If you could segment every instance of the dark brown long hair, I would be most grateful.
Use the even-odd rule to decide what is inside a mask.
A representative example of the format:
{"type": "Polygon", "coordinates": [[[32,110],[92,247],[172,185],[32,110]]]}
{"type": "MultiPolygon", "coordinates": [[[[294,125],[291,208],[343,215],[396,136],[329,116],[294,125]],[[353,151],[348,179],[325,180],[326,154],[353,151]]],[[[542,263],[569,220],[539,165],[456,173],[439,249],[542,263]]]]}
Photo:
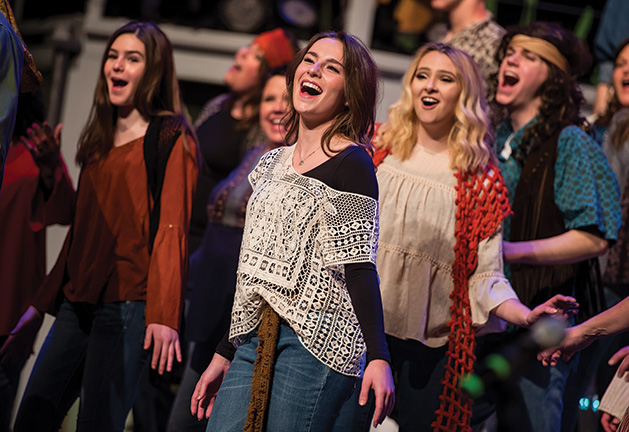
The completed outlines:
{"type": "Polygon", "coordinates": [[[79,139],[76,162],[81,166],[100,159],[107,155],[113,144],[114,131],[117,114],[117,108],[111,104],[104,72],[104,66],[111,46],[120,35],[129,33],[133,34],[144,43],[146,54],[145,68],[134,97],[134,106],[144,118],[149,120],[158,116],[175,116],[180,118],[189,134],[193,134],[185,116],[178,82],[175,71],[172,46],[168,38],[155,24],[144,22],[133,21],[116,30],[109,38],[102,58],[99,76],[96,86],[93,104],[87,124],[83,130],[79,139]]]}
{"type": "Polygon", "coordinates": [[[331,126],[323,135],[321,145],[324,152],[329,155],[334,153],[329,146],[333,136],[340,135],[370,151],[373,149],[372,139],[374,131],[376,101],[378,96],[378,69],[369,51],[360,39],[344,32],[323,32],[312,37],[306,47],[299,52],[289,67],[287,73],[287,90],[289,97],[289,111],[287,125],[287,142],[294,143],[299,135],[299,114],[295,111],[292,99],[296,70],[306,54],[319,39],[329,38],[339,41],[343,46],[343,62],[345,77],[344,89],[347,106],[334,120],[331,126]]]}
{"type": "Polygon", "coordinates": [[[592,135],[592,127],[579,112],[585,100],[576,79],[587,71],[591,64],[592,58],[585,44],[581,41],[571,32],[556,24],[543,22],[537,22],[525,27],[510,28],[503,38],[496,55],[497,62],[502,63],[507,48],[513,36],[521,34],[545,40],[553,44],[566,59],[570,67],[570,73],[563,72],[556,66],[546,61],[548,68],[548,77],[538,90],[538,94],[542,100],[537,116],[538,121],[523,132],[523,153],[527,154],[527,150],[535,142],[544,142],[549,139],[560,130],[569,125],[576,125],[592,135]]]}

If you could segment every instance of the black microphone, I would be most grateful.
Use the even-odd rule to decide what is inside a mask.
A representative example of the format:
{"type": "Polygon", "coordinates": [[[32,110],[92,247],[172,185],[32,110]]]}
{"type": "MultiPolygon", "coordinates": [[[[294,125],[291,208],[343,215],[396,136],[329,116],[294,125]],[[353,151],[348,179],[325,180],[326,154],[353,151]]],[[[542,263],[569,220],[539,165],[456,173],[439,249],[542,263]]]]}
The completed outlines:
{"type": "Polygon", "coordinates": [[[479,375],[474,373],[462,377],[459,383],[462,390],[475,399],[482,395],[490,388],[498,383],[506,381],[515,376],[530,362],[536,360],[537,353],[561,343],[565,335],[566,322],[555,318],[545,317],[534,323],[530,330],[520,337],[513,343],[507,346],[498,353],[488,355],[483,364],[487,369],[479,375]]]}

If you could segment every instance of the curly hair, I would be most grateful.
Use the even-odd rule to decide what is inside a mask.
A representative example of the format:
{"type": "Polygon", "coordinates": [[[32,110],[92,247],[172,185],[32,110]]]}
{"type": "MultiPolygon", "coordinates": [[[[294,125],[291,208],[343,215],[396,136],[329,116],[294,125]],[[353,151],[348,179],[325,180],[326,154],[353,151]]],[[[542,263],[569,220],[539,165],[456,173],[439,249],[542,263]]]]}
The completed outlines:
{"type": "Polygon", "coordinates": [[[525,129],[523,136],[523,145],[518,155],[513,155],[518,159],[523,159],[534,142],[544,142],[568,125],[576,125],[582,128],[587,133],[592,134],[592,127],[580,113],[580,109],[584,102],[584,98],[579,85],[577,79],[589,69],[592,61],[592,57],[584,43],[571,32],[557,24],[544,22],[536,22],[524,27],[511,27],[503,38],[496,54],[496,59],[500,65],[504,59],[507,49],[513,37],[520,34],[545,40],[553,44],[566,59],[570,67],[570,73],[565,73],[552,63],[542,59],[548,65],[548,76],[537,92],[541,102],[537,115],[537,122],[525,129]]]}
{"type": "Polygon", "coordinates": [[[379,128],[377,139],[379,148],[388,149],[397,157],[403,160],[407,159],[416,143],[419,121],[414,109],[411,85],[415,77],[418,66],[423,57],[431,52],[438,52],[448,57],[456,68],[456,78],[461,87],[458,101],[455,111],[455,121],[448,137],[448,148],[450,152],[450,167],[459,170],[475,170],[491,162],[496,163],[496,157],[492,150],[493,136],[488,115],[483,80],[477,65],[469,55],[458,49],[444,43],[429,43],[419,49],[410,67],[405,74],[402,83],[402,93],[400,99],[389,108],[389,120],[379,128]]]}
{"type": "MultiPolygon", "coordinates": [[[[595,121],[595,125],[599,127],[608,127],[610,124],[612,119],[617,112],[624,108],[629,108],[621,105],[615,87],[612,86],[612,95],[604,114],[595,121]]],[[[613,146],[618,148],[624,145],[624,143],[629,141],[629,122],[625,121],[618,124],[620,126],[614,129],[614,133],[610,135],[609,139],[613,146]]],[[[617,47],[614,58],[615,58],[614,68],[618,68],[617,61],[619,56],[623,49],[629,45],[629,38],[627,38],[617,47]]]]}
{"type": "Polygon", "coordinates": [[[105,157],[113,146],[117,109],[110,101],[107,83],[104,73],[104,67],[112,44],[121,34],[133,34],[144,44],[146,52],[146,62],[144,71],[135,94],[133,103],[135,107],[144,118],[149,119],[159,116],[174,116],[180,119],[188,134],[195,136],[186,118],[174,65],[172,45],[165,34],[153,23],[133,21],[116,30],[110,37],[104,51],[92,106],[88,122],[80,136],[76,158],[77,163],[82,166],[105,157]]]}
{"type": "Polygon", "coordinates": [[[311,48],[318,40],[327,38],[339,41],[343,46],[343,64],[345,73],[344,92],[346,100],[346,104],[343,111],[337,115],[329,129],[324,132],[321,143],[322,149],[326,154],[331,155],[335,153],[330,147],[331,139],[336,136],[342,136],[371,152],[373,148],[372,138],[374,133],[376,103],[378,96],[378,69],[370,53],[361,40],[355,36],[342,32],[325,32],[317,34],[311,38],[306,47],[301,50],[290,65],[287,72],[287,90],[289,97],[289,113],[287,117],[287,142],[294,143],[298,136],[300,115],[295,110],[293,102],[293,91],[295,83],[295,72],[311,48]]]}

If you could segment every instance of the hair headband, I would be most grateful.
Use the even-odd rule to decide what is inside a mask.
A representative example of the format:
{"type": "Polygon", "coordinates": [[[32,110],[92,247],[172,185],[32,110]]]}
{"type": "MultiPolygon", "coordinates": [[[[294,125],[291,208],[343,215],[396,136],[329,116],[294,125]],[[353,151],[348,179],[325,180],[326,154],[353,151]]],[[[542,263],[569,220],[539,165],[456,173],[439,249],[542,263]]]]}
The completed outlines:
{"type": "Polygon", "coordinates": [[[284,30],[280,28],[276,28],[276,29],[262,33],[255,38],[252,43],[256,45],[261,49],[266,60],[271,69],[289,63],[293,58],[295,53],[293,47],[284,30]]]}
{"type": "Polygon", "coordinates": [[[513,36],[508,46],[517,46],[538,55],[545,60],[556,66],[567,74],[570,74],[570,67],[568,62],[564,55],[563,56],[556,46],[546,40],[521,34],[513,36]]]}

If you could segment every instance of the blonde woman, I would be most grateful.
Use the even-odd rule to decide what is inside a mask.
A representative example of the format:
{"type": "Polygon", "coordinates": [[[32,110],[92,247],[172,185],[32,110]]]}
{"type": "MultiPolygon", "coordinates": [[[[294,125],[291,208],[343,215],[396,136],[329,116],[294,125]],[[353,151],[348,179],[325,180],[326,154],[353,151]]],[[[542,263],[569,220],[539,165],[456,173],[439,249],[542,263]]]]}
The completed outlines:
{"type": "MultiPolygon", "coordinates": [[[[526,327],[545,314],[571,314],[575,299],[559,295],[532,310],[521,303],[503,273],[502,250],[502,221],[509,211],[507,194],[491,148],[492,135],[488,129],[484,86],[477,66],[467,54],[446,44],[427,44],[420,49],[403,80],[402,97],[389,109],[389,120],[378,129],[375,161],[379,164],[377,174],[380,191],[380,242],[376,260],[381,281],[385,326],[394,371],[398,377],[396,398],[400,431],[467,430],[470,420],[469,405],[455,385],[458,377],[471,371],[474,360],[474,336],[479,332],[501,331],[506,321],[526,327]]],[[[361,395],[359,405],[367,403],[361,395]]]]}

